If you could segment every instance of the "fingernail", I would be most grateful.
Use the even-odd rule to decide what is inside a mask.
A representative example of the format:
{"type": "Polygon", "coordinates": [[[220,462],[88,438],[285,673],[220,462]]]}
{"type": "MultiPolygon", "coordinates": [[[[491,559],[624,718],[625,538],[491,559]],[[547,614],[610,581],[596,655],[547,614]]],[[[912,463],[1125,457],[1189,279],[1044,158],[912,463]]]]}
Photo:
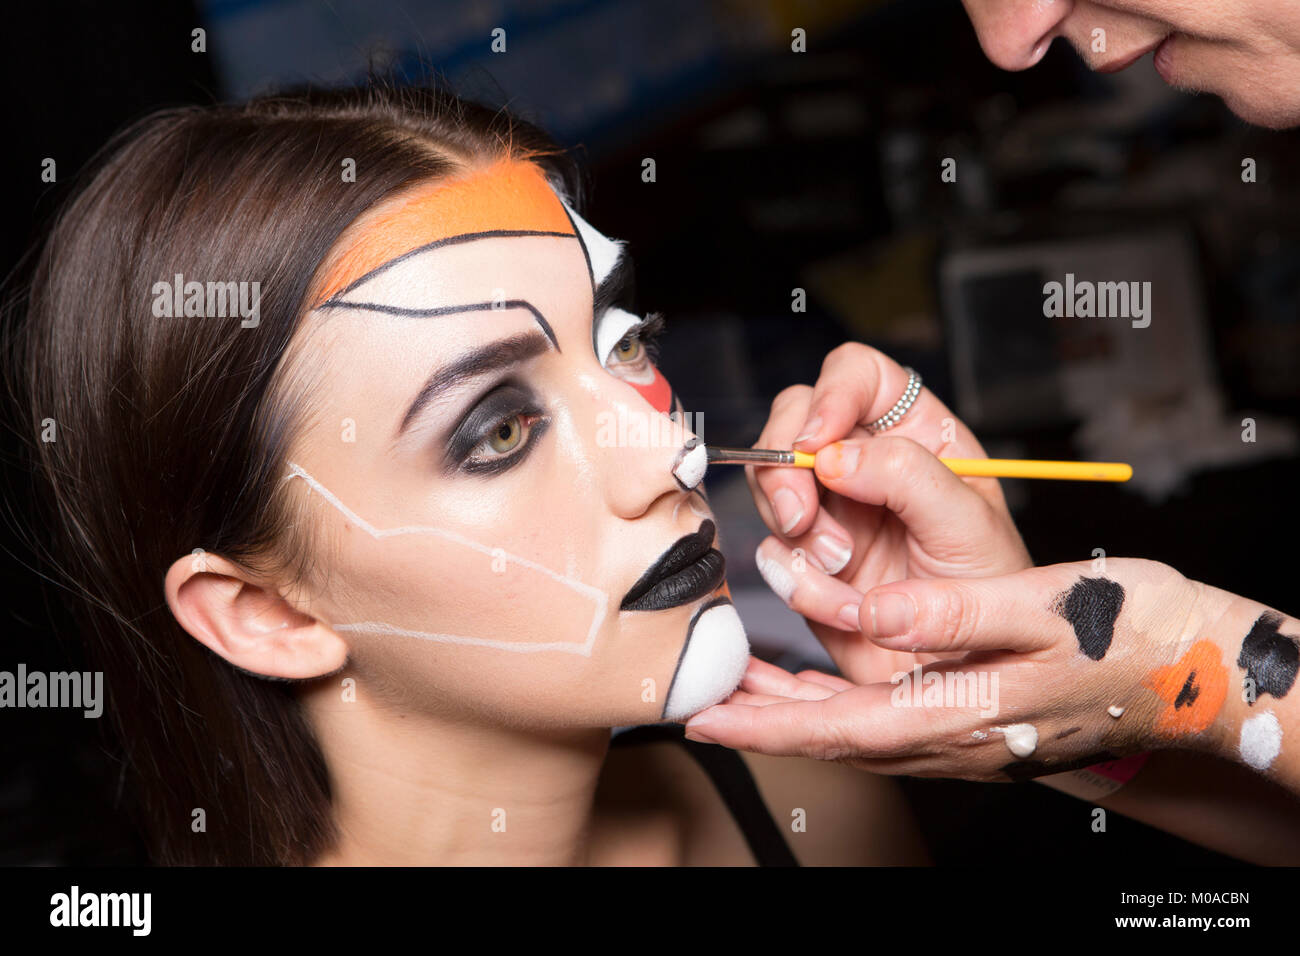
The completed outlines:
{"type": "Polygon", "coordinates": [[[827,573],[833,575],[839,573],[848,563],[852,555],[852,547],[826,533],[816,535],[812,547],[812,551],[827,573]]]}
{"type": "Polygon", "coordinates": [[[906,634],[913,626],[916,614],[915,603],[910,595],[893,592],[878,594],[870,597],[870,613],[872,625],[872,632],[875,637],[886,638],[906,634]]]}
{"type": "Polygon", "coordinates": [[[856,631],[860,631],[860,605],[851,603],[843,606],[837,614],[837,620],[844,626],[851,630],[856,631]]]}
{"type": "Polygon", "coordinates": [[[760,549],[755,555],[755,562],[761,576],[772,591],[789,606],[796,583],[790,571],[778,562],[765,556],[760,549]]]}
{"type": "Polygon", "coordinates": [[[697,715],[685,727],[684,733],[687,739],[710,744],[717,744],[716,740],[709,736],[706,732],[713,723],[709,718],[697,715]]]}
{"type": "Polygon", "coordinates": [[[816,454],[816,471],[824,477],[833,479],[843,477],[857,470],[861,450],[858,446],[838,442],[824,448],[816,454]]]}
{"type": "Polygon", "coordinates": [[[820,430],[823,423],[820,416],[815,416],[807,421],[800,435],[793,440],[792,444],[798,444],[801,442],[815,437],[820,430]]]}
{"type": "Polygon", "coordinates": [[[804,514],[803,506],[798,496],[791,489],[783,487],[777,490],[771,500],[772,506],[781,525],[783,534],[789,534],[802,518],[804,514]]]}

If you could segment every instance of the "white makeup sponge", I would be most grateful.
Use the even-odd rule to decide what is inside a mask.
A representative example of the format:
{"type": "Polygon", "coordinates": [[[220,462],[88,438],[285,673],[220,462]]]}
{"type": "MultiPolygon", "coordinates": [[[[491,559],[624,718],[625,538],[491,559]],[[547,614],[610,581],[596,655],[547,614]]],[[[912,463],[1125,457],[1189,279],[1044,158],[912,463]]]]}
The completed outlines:
{"type": "Polygon", "coordinates": [[[750,649],[743,625],[735,608],[730,602],[721,602],[708,607],[697,615],[693,622],[686,649],[670,689],[664,712],[665,719],[680,722],[729,696],[739,684],[747,667],[750,649]]]}

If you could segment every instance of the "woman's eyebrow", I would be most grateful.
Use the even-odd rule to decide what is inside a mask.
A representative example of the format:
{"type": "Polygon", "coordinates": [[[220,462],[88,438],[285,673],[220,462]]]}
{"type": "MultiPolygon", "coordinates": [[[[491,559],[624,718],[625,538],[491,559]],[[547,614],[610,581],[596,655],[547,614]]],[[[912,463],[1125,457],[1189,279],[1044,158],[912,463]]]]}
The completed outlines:
{"type": "Polygon", "coordinates": [[[625,251],[621,251],[614,265],[600,281],[593,294],[593,310],[596,315],[615,305],[630,309],[636,288],[634,264],[630,256],[625,251]]]}
{"type": "Polygon", "coordinates": [[[546,352],[552,347],[548,337],[536,332],[530,332],[499,340],[472,351],[432,374],[415,397],[405,414],[395,436],[395,440],[402,435],[409,425],[424,408],[441,394],[466,380],[516,365],[546,352]]]}

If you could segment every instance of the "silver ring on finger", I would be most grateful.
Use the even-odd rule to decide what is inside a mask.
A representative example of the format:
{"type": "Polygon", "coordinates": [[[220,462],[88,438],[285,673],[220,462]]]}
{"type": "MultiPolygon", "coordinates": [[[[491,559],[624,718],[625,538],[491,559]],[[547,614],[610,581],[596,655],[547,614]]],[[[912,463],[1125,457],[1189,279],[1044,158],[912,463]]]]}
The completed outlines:
{"type": "Polygon", "coordinates": [[[916,401],[922,388],[922,378],[913,368],[907,367],[903,369],[908,373],[908,380],[903,394],[895,404],[882,416],[866,426],[867,431],[871,434],[877,434],[897,425],[916,401]]]}

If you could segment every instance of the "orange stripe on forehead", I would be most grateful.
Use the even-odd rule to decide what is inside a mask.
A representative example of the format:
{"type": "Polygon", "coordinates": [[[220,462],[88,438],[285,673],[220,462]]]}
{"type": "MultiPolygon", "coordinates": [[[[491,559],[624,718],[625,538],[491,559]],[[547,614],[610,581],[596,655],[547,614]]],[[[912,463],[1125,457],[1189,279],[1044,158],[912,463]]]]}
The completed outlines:
{"type": "Polygon", "coordinates": [[[364,223],[358,235],[333,262],[314,299],[313,309],[392,260],[431,244],[459,236],[497,231],[554,233],[577,236],[560,200],[536,163],[507,157],[453,179],[436,182],[417,188],[393,206],[364,223]]]}

